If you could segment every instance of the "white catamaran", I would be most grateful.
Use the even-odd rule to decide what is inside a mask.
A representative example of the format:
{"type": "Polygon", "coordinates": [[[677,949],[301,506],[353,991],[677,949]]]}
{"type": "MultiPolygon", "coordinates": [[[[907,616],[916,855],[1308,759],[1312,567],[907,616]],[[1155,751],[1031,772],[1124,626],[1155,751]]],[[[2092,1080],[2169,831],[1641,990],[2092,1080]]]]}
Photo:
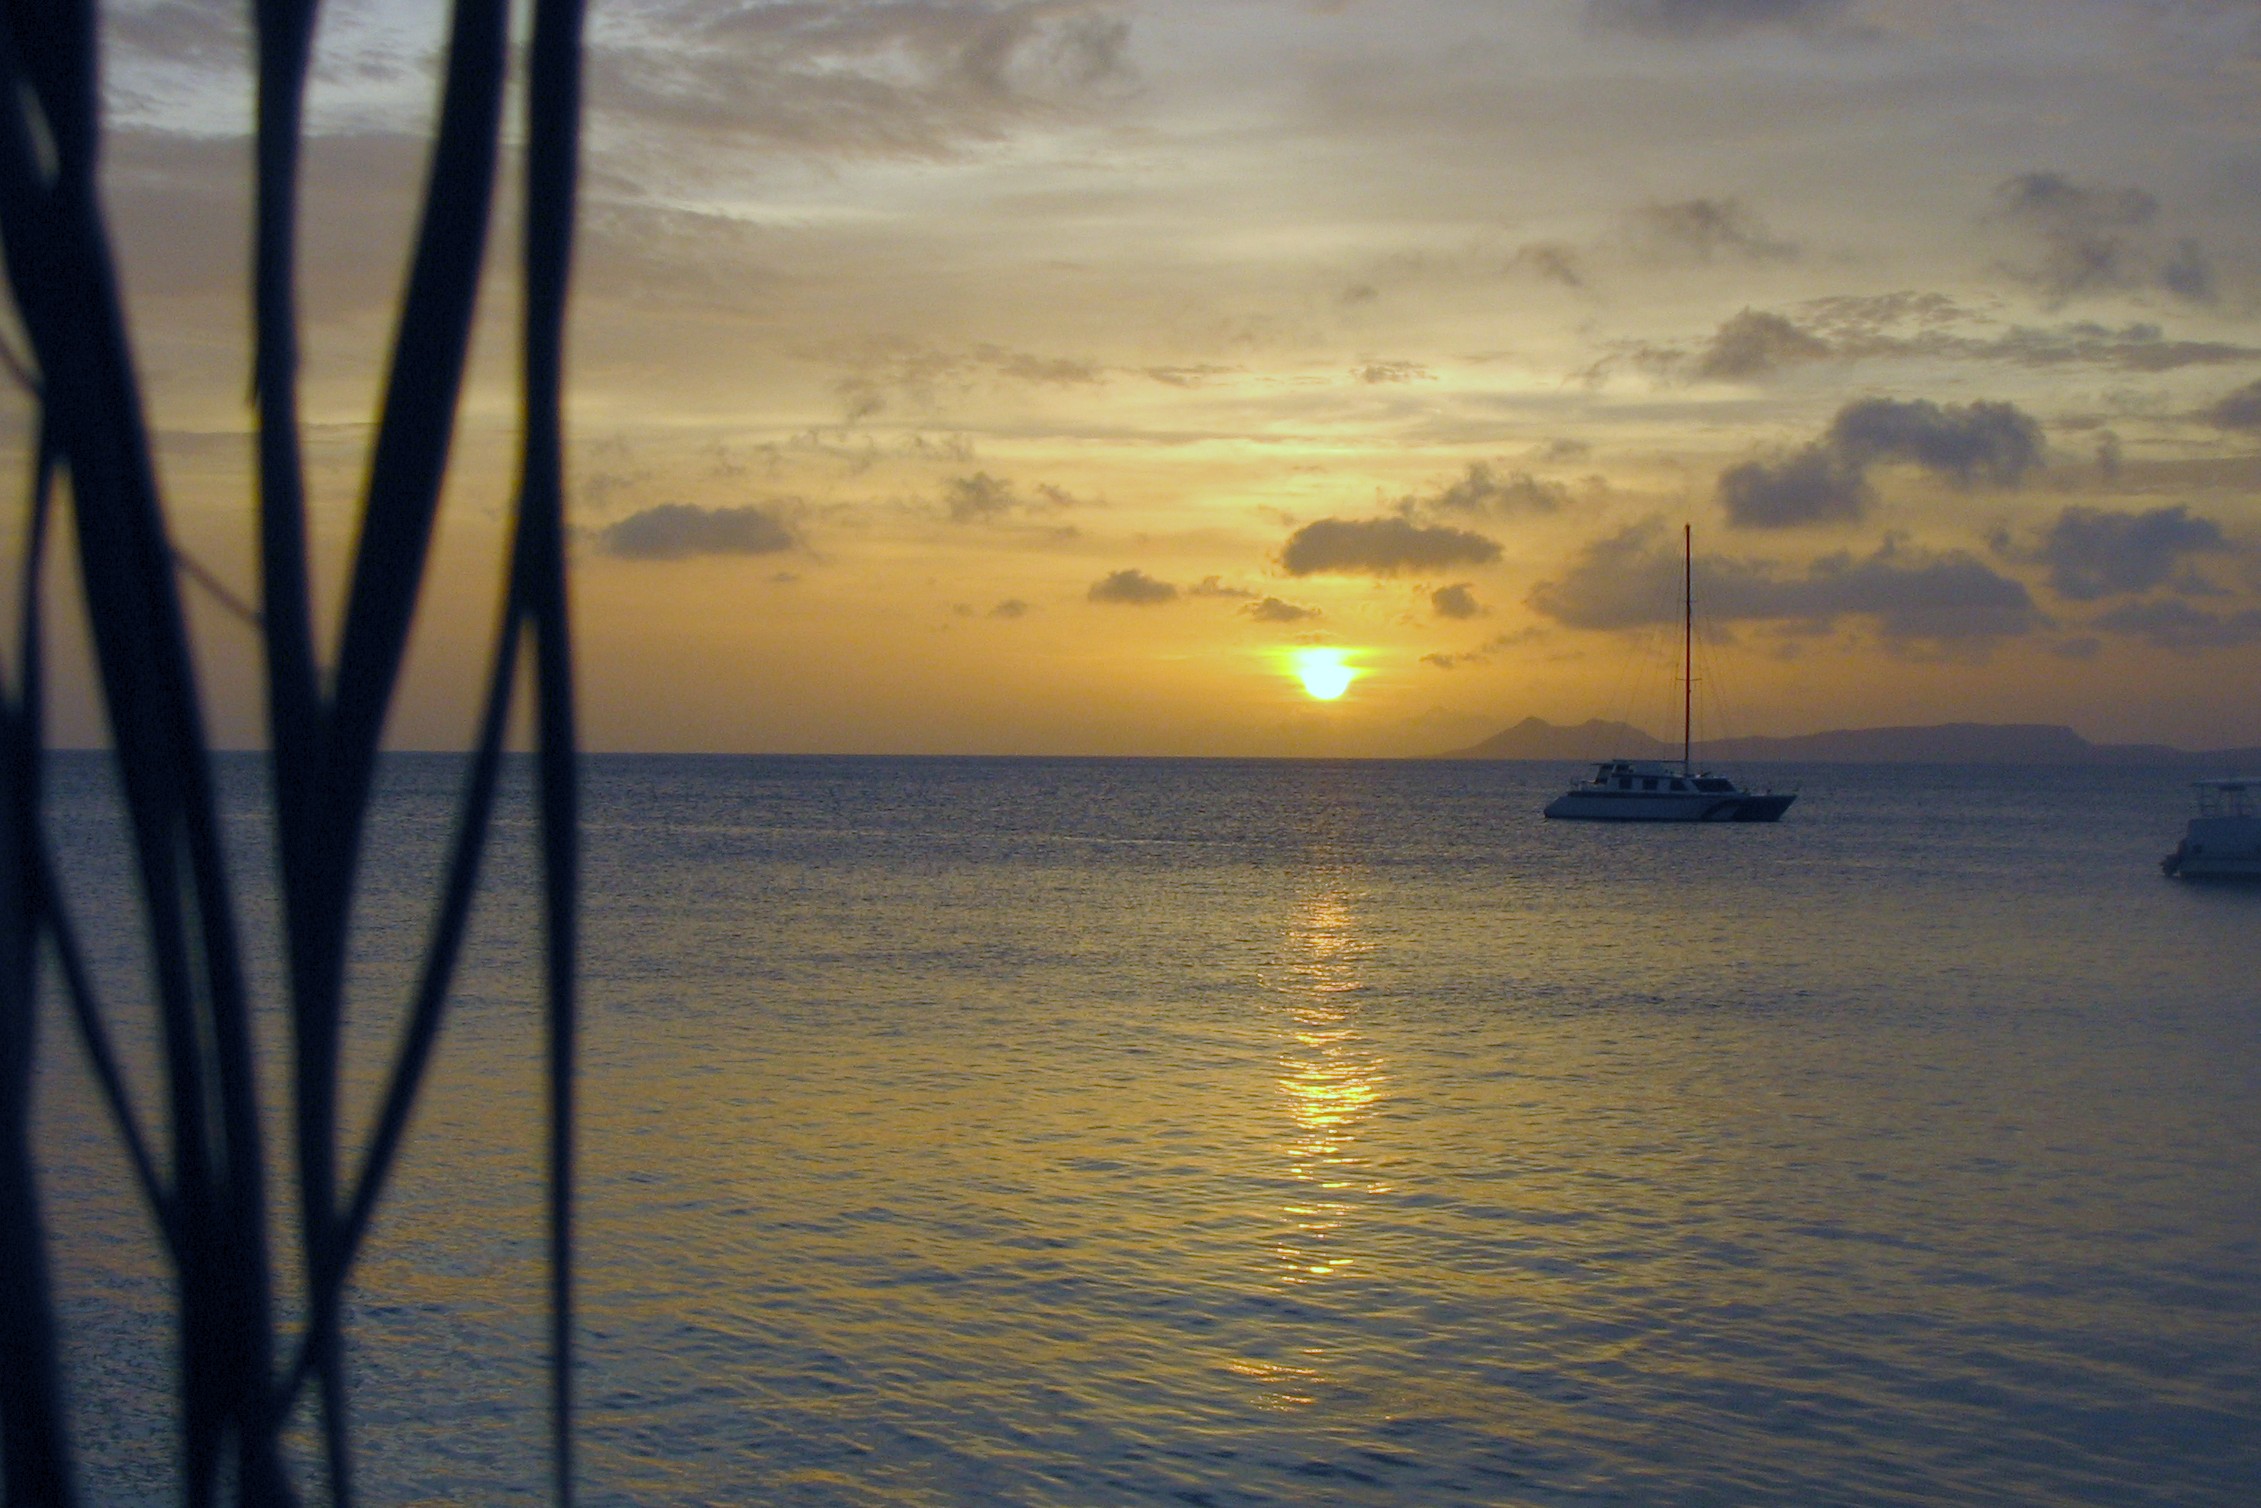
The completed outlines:
{"type": "Polygon", "coordinates": [[[1609,760],[1543,809],[1545,817],[1560,819],[1651,822],[1774,822],[1795,801],[1795,793],[1751,792],[1722,775],[1696,769],[1692,758],[1693,666],[1692,526],[1684,526],[1683,593],[1683,750],[1677,766],[1669,761],[1609,760]]]}
{"type": "Polygon", "coordinates": [[[2198,808],[2176,848],[2161,860],[2162,872],[2173,878],[2261,880],[2261,808],[2254,794],[2261,791],[2261,777],[2234,779],[2212,779],[2193,782],[2198,808]]]}

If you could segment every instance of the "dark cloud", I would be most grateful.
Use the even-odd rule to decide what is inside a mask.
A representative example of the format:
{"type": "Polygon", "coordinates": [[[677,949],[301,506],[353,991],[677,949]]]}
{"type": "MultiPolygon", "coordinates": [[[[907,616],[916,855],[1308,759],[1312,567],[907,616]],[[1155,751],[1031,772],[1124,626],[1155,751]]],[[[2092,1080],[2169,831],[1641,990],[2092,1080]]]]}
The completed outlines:
{"type": "MultiPolygon", "coordinates": [[[[1824,629],[1849,616],[1873,620],[1886,641],[1970,644],[2032,632],[2044,622],[2026,588],[1966,551],[1929,552],[1890,540],[1870,555],[1831,554],[1794,570],[1767,562],[1698,558],[1693,573],[1698,612],[1713,622],[1772,621],[1824,629]]],[[[1535,611],[1573,628],[1616,629],[1672,621],[1679,613],[1682,564],[1675,541],[1652,521],[1593,542],[1580,552],[1562,578],[1536,586],[1527,601],[1535,611]]]]}
{"type": "Polygon", "coordinates": [[[2010,403],[1980,401],[1961,406],[1877,398],[1844,405],[1820,441],[1730,468],[1720,476],[1717,496],[1731,523],[1741,527],[1772,528],[1858,520],[1874,497],[1865,473],[1874,464],[1896,462],[1913,463],[1964,488],[1980,483],[2014,488],[2042,461],[2042,436],[2039,424],[2010,403]]]}
{"type": "Polygon", "coordinates": [[[1005,599],[994,605],[989,611],[988,616],[995,619],[1014,620],[1023,617],[1031,610],[1030,604],[1020,599],[1005,599]]]}
{"type": "Polygon", "coordinates": [[[1675,39],[1709,39],[1729,37],[1764,28],[1810,30],[1835,20],[1847,10],[1850,0],[1589,0],[1588,13],[1597,23],[1655,37],[1675,39]]]}
{"type": "Polygon", "coordinates": [[[1434,373],[1422,363],[1402,360],[1365,362],[1352,369],[1352,374],[1359,382],[1371,385],[1416,381],[1435,381],[1434,373]]]}
{"type": "Polygon", "coordinates": [[[2195,239],[2185,238],[2178,242],[2175,251],[2160,267],[2160,284],[2169,291],[2194,302],[2211,302],[2217,293],[2211,264],[2195,239]]]}
{"type": "Polygon", "coordinates": [[[1202,387],[1216,378],[1238,374],[1242,368],[1213,364],[1197,364],[1181,366],[1156,366],[1143,369],[1145,375],[1152,380],[1174,388],[1189,389],[1202,387]]]}
{"type": "Polygon", "coordinates": [[[651,0],[619,15],[592,43],[588,63],[592,120],[602,127],[642,126],[666,137],[675,151],[698,137],[812,154],[941,158],[1026,124],[1069,117],[1126,81],[1128,29],[1119,6],[1100,0],[844,0],[829,4],[744,5],[731,0],[651,0]]]}
{"type": "Polygon", "coordinates": [[[1658,259],[1706,264],[1719,260],[1758,262],[1794,260],[1800,253],[1795,243],[1774,238],[1753,211],[1734,197],[1718,199],[1702,198],[1648,205],[1633,213],[1632,222],[1635,242],[1658,259]]]}
{"type": "Polygon", "coordinates": [[[642,510],[604,529],[597,538],[605,552],[625,559],[672,560],[697,556],[770,554],[790,550],[798,542],[791,528],[770,508],[751,505],[710,509],[691,504],[669,503],[642,510]]]}
{"type": "Polygon", "coordinates": [[[1587,459],[1592,454],[1592,447],[1586,442],[1573,438],[1553,438],[1535,448],[1531,454],[1533,459],[1543,462],[1563,462],[1587,459]]]}
{"type": "Polygon", "coordinates": [[[1471,619],[1482,615],[1484,610],[1475,598],[1471,583],[1460,583],[1440,588],[1430,594],[1431,607],[1436,615],[1443,618],[1459,620],[1471,619]]]}
{"type": "Polygon", "coordinates": [[[1090,385],[1104,380],[1105,373],[1092,363],[1074,358],[1047,357],[984,345],[976,348],[975,358],[1002,378],[1034,385],[1059,386],[1090,385]]]}
{"type": "Polygon", "coordinates": [[[1543,280],[1574,289],[1586,287],[1586,277],[1579,252],[1560,242],[1530,243],[1518,249],[1508,264],[1511,271],[1527,271],[1543,280]]]}
{"type": "Polygon", "coordinates": [[[1490,563],[1500,558],[1500,548],[1495,542],[1471,531],[1445,526],[1421,526],[1400,516],[1368,520],[1322,519],[1295,531],[1281,551],[1280,564],[1290,575],[1335,574],[1386,576],[1490,563]]]}
{"type": "Polygon", "coordinates": [[[2135,322],[2116,327],[2083,320],[2050,327],[1997,326],[1939,294],[1902,294],[1833,297],[1809,302],[1792,313],[1746,309],[1728,320],[1700,345],[1637,341],[1621,348],[1622,357],[1652,371],[1686,374],[1697,379],[1749,380],[1800,364],[1824,360],[1847,362],[1880,360],[1988,362],[2039,370],[2068,366],[2087,366],[2146,373],[2261,359],[2261,349],[2219,341],[2171,339],[2157,323],[2135,322]]]}
{"type": "MultiPolygon", "coordinates": [[[[2112,595],[2142,593],[2173,583],[2181,563],[2191,555],[2227,552],[2229,545],[2218,524],[2179,505],[2140,512],[2117,512],[2082,506],[2066,506],[2030,549],[2021,550],[2002,542],[2002,553],[2048,566],[2051,590],[2069,600],[2088,601],[2112,595]]],[[[2204,590],[2203,584],[2186,578],[2177,589],[2204,590]]]]}
{"type": "Polygon", "coordinates": [[[1944,407],[1928,400],[1901,401],[1879,398],[1856,401],[1843,408],[1832,423],[1827,442],[1855,466],[1888,461],[1911,462],[1966,487],[1978,481],[2013,488],[2041,462],[2043,444],[2040,424],[2010,403],[1981,401],[1944,407]]]}
{"type": "Polygon", "coordinates": [[[1740,464],[1723,472],[1718,481],[1718,499],[1733,525],[1755,528],[1777,528],[1816,523],[1858,520],[1864,513],[1872,495],[1860,467],[1824,444],[1812,444],[1779,456],[1740,464]]]}
{"type": "Polygon", "coordinates": [[[1516,645],[1528,643],[1545,638],[1551,631],[1534,625],[1518,631],[1497,635],[1474,649],[1458,652],[1435,652],[1422,655],[1419,661],[1442,670],[1451,670],[1464,666],[1488,663],[1497,651],[1516,645]]]}
{"type": "Polygon", "coordinates": [[[1994,196],[2001,217],[2031,239],[2037,257],[2006,269],[2055,304],[2090,294],[2156,287],[2196,302],[2213,298],[2212,271],[2198,243],[2187,238],[2162,251],[2149,231],[2159,214],[2159,200],[2139,187],[2087,187],[2053,171],[2032,171],[2013,176],[1997,186],[1994,196]]]}
{"type": "Polygon", "coordinates": [[[1260,601],[1246,605],[1240,610],[1257,621],[1268,623],[1291,623],[1322,616],[1321,610],[1288,602],[1276,597],[1267,596],[1260,601]]]}
{"type": "Polygon", "coordinates": [[[1736,380],[1764,375],[1786,365],[1823,359],[1833,354],[1828,342],[1800,327],[1782,314],[1745,309],[1724,323],[1698,354],[1693,375],[1703,380],[1736,380]]]}
{"type": "MultiPolygon", "coordinates": [[[[2261,356],[2261,349],[2226,342],[2168,339],[2159,325],[2139,321],[2115,329],[2086,321],[2051,329],[2015,327],[1989,340],[1938,343],[1937,354],[1998,361],[2038,369],[2069,365],[2086,365],[2148,373],[2200,366],[2247,362],[2261,356]]],[[[1932,354],[1918,349],[1909,354],[1932,354]]]]}
{"type": "Polygon", "coordinates": [[[993,477],[984,471],[971,476],[950,480],[945,487],[944,501],[950,521],[961,524],[989,521],[1007,514],[1019,503],[1009,482],[993,477]]]}
{"type": "Polygon", "coordinates": [[[1154,605],[1174,600],[1181,594],[1174,584],[1157,580],[1134,568],[1126,568],[1112,573],[1092,585],[1087,592],[1088,601],[1143,606],[1154,605]]]}
{"type": "Polygon", "coordinates": [[[2095,460],[2100,480],[2108,484],[2115,482],[2120,478],[2124,467],[2124,448],[2119,436],[2107,429],[2098,439],[2095,454],[2095,460]]]}
{"type": "Polygon", "coordinates": [[[2261,608],[2219,613],[2199,609],[2178,598],[2129,603],[2100,615],[2090,626],[2142,639],[2152,645],[2185,653],[2240,646],[2261,642],[2261,608]]]}
{"type": "Polygon", "coordinates": [[[1499,474],[1486,462],[1474,462],[1457,478],[1428,493],[1406,495],[1398,503],[1400,513],[1440,513],[1481,517],[1525,513],[1552,513],[1560,510],[1570,499],[1570,490],[1560,483],[1542,480],[1523,470],[1499,474]]]}
{"type": "Polygon", "coordinates": [[[921,406],[933,405],[942,394],[1013,385],[1087,387],[1107,381],[1109,370],[1089,361],[1020,351],[986,342],[961,351],[936,350],[903,340],[884,340],[827,357],[853,369],[833,384],[846,403],[851,422],[885,412],[894,398],[901,397],[921,406]]]}
{"type": "Polygon", "coordinates": [[[1185,590],[1188,596],[1199,598],[1218,598],[1242,600],[1255,598],[1258,594],[1252,590],[1224,583],[1220,576],[1210,575],[1185,590]]]}
{"type": "Polygon", "coordinates": [[[958,524],[999,523],[1013,516],[1057,512],[1076,506],[1078,501],[1065,490],[1050,484],[1038,484],[1029,496],[1021,493],[1012,482],[979,471],[969,476],[953,479],[945,484],[943,500],[950,522],[958,524]]]}
{"type": "Polygon", "coordinates": [[[2246,432],[2261,432],[2261,381],[2257,381],[2230,393],[2204,411],[2202,418],[2221,429],[2246,432]]]}

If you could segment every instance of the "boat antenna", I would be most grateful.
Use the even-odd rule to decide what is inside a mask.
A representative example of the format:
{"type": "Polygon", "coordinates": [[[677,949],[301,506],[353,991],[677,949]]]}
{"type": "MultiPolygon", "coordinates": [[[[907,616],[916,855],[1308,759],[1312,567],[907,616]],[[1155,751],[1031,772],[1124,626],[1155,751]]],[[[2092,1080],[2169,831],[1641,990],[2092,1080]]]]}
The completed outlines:
{"type": "Polygon", "coordinates": [[[1683,777],[1692,776],[1692,690],[1694,681],[1692,658],[1692,524],[1684,523],[1684,557],[1683,712],[1683,777]]]}

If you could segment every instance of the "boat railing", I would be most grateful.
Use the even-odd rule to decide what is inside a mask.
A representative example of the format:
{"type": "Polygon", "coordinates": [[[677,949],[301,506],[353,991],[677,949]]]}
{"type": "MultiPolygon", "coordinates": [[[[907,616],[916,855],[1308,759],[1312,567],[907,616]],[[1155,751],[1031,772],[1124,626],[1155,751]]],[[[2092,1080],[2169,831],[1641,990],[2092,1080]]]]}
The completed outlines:
{"type": "Polygon", "coordinates": [[[2252,792],[2261,786],[2261,778],[2249,779],[2218,779],[2194,781],[2192,785],[2196,798],[2197,814],[2206,818],[2221,817],[2242,818],[2255,816],[2252,792]]]}

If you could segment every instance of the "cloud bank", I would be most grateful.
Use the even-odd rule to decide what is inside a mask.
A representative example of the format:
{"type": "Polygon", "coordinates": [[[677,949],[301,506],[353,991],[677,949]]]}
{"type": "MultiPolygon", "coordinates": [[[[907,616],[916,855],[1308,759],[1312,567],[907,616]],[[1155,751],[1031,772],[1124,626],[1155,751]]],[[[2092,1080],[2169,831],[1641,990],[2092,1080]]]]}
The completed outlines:
{"type": "Polygon", "coordinates": [[[1809,30],[1836,20],[1848,9],[1848,0],[1591,0],[1587,11],[1596,23],[1654,37],[1679,40],[1727,38],[1766,28],[1809,30]]]}
{"type": "Polygon", "coordinates": [[[2024,233],[2035,248],[2036,259],[2010,266],[2009,271],[2054,304],[2091,294],[2155,288],[2194,302],[2210,301],[2215,292],[2212,268],[2195,240],[2184,238],[2163,249],[2147,233],[2160,212],[2157,198],[2138,187],[2087,187],[2053,171],[2031,171],[2013,176],[1996,187],[1995,200],[2001,217],[2024,233]]]}
{"type": "Polygon", "coordinates": [[[1281,549],[1280,564],[1292,576],[1327,574],[1385,576],[1448,569],[1456,566],[1489,564],[1500,558],[1501,546],[1480,534],[1449,526],[1423,526],[1401,517],[1368,520],[1322,519],[1297,530],[1281,549]]]}
{"type": "Polygon", "coordinates": [[[1151,606],[1175,600],[1181,595],[1176,585],[1158,580],[1135,568],[1126,568],[1113,572],[1091,585],[1087,592],[1087,599],[1092,602],[1137,606],[1151,606]]]}
{"type": "Polygon", "coordinates": [[[2083,506],[2067,506],[2042,535],[2036,547],[2021,553],[2002,545],[2003,551],[2048,566],[2050,589],[2070,601],[2091,601],[2108,596],[2147,592],[2171,584],[2180,592],[2204,594],[2213,590],[2202,581],[2186,575],[2177,581],[2178,568],[2191,555],[2226,552],[2230,546],[2218,524],[2177,505],[2140,512],[2118,512],[2083,506]]]}
{"type": "Polygon", "coordinates": [[[1438,617],[1457,620],[1471,619],[1480,616],[1484,610],[1473,595],[1472,583],[1460,583],[1440,588],[1430,594],[1431,609],[1438,617]]]}
{"type": "Polygon", "coordinates": [[[1471,462],[1462,475],[1430,492],[1407,495],[1398,502],[1399,512],[1409,515],[1423,513],[1497,517],[1520,513],[1554,513],[1570,500],[1570,490],[1558,482],[1541,480],[1525,470],[1499,474],[1488,462],[1471,462]]]}
{"type": "MultiPolygon", "coordinates": [[[[1889,540],[1869,555],[1836,552],[1795,570],[1766,562],[1704,558],[1694,563],[1694,589],[1700,612],[1714,622],[1773,621],[1825,629],[1848,617],[1871,618],[1887,641],[1971,644],[2029,633],[2044,622],[2026,587],[1966,551],[1933,552],[1889,540]]],[[[1610,630],[1672,621],[1679,613],[1682,564],[1674,543],[1653,520],[1596,541],[1580,552],[1562,577],[1536,586],[1527,601],[1534,610],[1570,628],[1610,630]]]]}
{"type": "Polygon", "coordinates": [[[1931,400],[1860,399],[1841,408],[1822,438],[1798,449],[1731,467],[1719,477],[1717,496],[1731,523],[1742,528],[1779,528],[1859,520],[1874,497],[1865,473],[1873,464],[1911,463],[1964,489],[1981,483],[2004,488],[2015,487],[2042,462],[2043,442],[2040,424],[2010,403],[1985,401],[1941,406],[1931,400]]]}
{"type": "Polygon", "coordinates": [[[654,506],[623,519],[601,531],[598,538],[603,551],[616,557],[645,560],[676,560],[699,556],[772,554],[792,549],[798,542],[793,530],[771,509],[753,505],[710,509],[690,504],[671,503],[654,506]]]}
{"type": "Polygon", "coordinates": [[[1297,622],[1321,616],[1322,610],[1288,602],[1273,596],[1266,596],[1262,600],[1247,604],[1240,610],[1258,622],[1281,624],[1297,622]]]}

